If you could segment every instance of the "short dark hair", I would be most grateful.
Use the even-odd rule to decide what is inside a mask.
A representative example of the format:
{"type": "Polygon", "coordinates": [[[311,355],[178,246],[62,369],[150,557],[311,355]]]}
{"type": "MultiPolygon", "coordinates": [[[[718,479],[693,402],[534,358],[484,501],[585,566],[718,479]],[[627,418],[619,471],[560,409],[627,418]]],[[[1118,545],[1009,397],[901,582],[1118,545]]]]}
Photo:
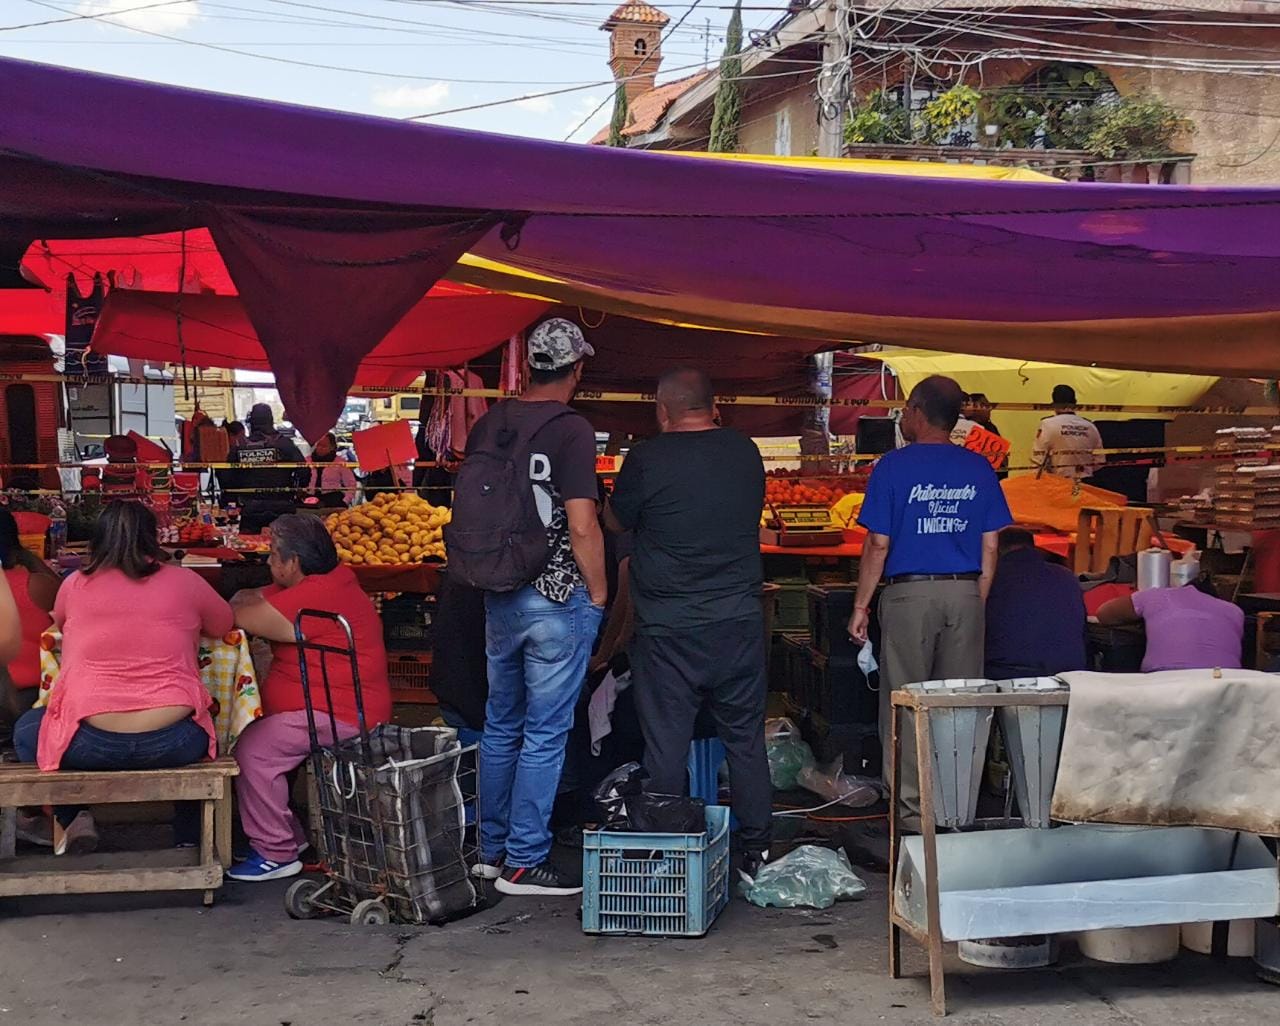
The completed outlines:
{"type": "Polygon", "coordinates": [[[1055,405],[1075,405],[1077,402],[1077,397],[1074,390],[1071,386],[1064,384],[1054,386],[1051,397],[1051,402],[1055,405]]]}
{"type": "Polygon", "coordinates": [[[1207,572],[1203,572],[1187,585],[1206,595],[1216,598],[1221,598],[1214,583],[1212,575],[1207,572]]]}
{"type": "Polygon", "coordinates": [[[100,570],[118,569],[132,580],[141,580],[157,572],[162,565],[163,551],[158,543],[156,518],[150,509],[136,501],[117,500],[109,503],[96,522],[90,548],[90,561],[82,572],[88,576],[100,570]]]}
{"type": "Polygon", "coordinates": [[[322,520],[316,516],[304,514],[286,514],[274,520],[270,525],[272,538],[282,559],[298,558],[303,575],[326,574],[337,568],[339,562],[336,546],[322,520]]]}
{"type": "Polygon", "coordinates": [[[1000,531],[998,537],[998,551],[1000,555],[1013,551],[1031,548],[1035,548],[1035,540],[1033,534],[1024,528],[1016,527],[1008,527],[1000,531]]]}
{"type": "Polygon", "coordinates": [[[951,432],[959,419],[965,393],[954,379],[940,375],[932,375],[919,382],[912,390],[907,403],[921,411],[931,426],[951,432]]]}
{"type": "Polygon", "coordinates": [[[573,363],[556,369],[543,369],[530,367],[530,380],[532,384],[543,385],[553,384],[564,380],[571,376],[575,368],[582,362],[581,359],[573,363]]]}
{"type": "Polygon", "coordinates": [[[677,367],[668,370],[659,377],[656,388],[657,400],[677,412],[710,411],[715,403],[715,395],[711,380],[705,371],[692,367],[677,367]]]}
{"type": "Polygon", "coordinates": [[[0,565],[5,569],[11,569],[15,565],[17,553],[21,546],[18,527],[16,519],[8,509],[0,508],[0,565]]]}
{"type": "Polygon", "coordinates": [[[231,420],[224,423],[224,427],[229,436],[234,436],[246,434],[246,429],[244,424],[237,420],[231,420]]]}

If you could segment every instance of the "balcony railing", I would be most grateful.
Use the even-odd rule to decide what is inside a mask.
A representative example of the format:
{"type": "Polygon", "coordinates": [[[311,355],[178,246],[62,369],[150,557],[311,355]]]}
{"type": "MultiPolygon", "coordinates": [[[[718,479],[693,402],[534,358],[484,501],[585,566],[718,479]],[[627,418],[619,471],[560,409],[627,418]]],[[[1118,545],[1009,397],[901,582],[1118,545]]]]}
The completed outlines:
{"type": "Polygon", "coordinates": [[[844,157],[861,159],[886,159],[944,163],[1025,167],[1067,180],[1151,184],[1190,184],[1191,166],[1196,154],[1175,154],[1158,158],[1106,161],[1087,151],[1060,149],[1023,149],[903,144],[860,144],[846,144],[844,157]]]}

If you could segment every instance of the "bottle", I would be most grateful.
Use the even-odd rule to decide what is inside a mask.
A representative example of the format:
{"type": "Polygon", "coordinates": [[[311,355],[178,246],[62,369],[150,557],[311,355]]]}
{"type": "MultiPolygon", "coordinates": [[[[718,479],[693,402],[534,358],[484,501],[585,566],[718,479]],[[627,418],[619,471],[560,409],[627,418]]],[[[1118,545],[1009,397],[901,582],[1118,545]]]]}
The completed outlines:
{"type": "Polygon", "coordinates": [[[52,507],[50,515],[51,522],[49,529],[50,548],[49,559],[56,559],[60,556],[67,543],[67,516],[65,508],[61,503],[55,502],[52,507]]]}

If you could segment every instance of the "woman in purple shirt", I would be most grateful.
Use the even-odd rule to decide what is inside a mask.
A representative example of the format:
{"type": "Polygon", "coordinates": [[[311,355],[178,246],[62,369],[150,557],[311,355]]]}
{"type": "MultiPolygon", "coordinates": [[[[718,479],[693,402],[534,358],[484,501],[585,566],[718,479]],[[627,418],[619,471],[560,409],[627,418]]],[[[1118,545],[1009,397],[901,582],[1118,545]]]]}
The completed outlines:
{"type": "Polygon", "coordinates": [[[1184,669],[1241,669],[1244,612],[1238,607],[1215,596],[1208,578],[1203,578],[1191,584],[1176,588],[1147,590],[1108,601],[1098,610],[1098,621],[1107,626],[1143,620],[1146,632],[1146,652],[1141,668],[1143,672],[1184,669]]]}

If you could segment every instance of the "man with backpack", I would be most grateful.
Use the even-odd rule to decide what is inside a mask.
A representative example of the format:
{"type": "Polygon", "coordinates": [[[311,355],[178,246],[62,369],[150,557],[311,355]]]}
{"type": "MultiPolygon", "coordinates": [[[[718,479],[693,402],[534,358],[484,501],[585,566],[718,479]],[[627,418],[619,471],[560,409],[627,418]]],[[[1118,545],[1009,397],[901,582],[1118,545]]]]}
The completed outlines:
{"type": "Polygon", "coordinates": [[[480,754],[481,864],[475,870],[505,894],[552,895],[580,893],[581,884],[563,875],[549,859],[552,840],[549,823],[574,712],[607,596],[603,538],[597,517],[594,432],[587,420],[568,406],[582,377],[583,359],[595,353],[575,323],[555,317],[534,327],[526,345],[532,380],[522,396],[497,405],[473,426],[455,486],[453,519],[446,529],[450,577],[485,591],[486,638],[489,690],[480,754]]]}

